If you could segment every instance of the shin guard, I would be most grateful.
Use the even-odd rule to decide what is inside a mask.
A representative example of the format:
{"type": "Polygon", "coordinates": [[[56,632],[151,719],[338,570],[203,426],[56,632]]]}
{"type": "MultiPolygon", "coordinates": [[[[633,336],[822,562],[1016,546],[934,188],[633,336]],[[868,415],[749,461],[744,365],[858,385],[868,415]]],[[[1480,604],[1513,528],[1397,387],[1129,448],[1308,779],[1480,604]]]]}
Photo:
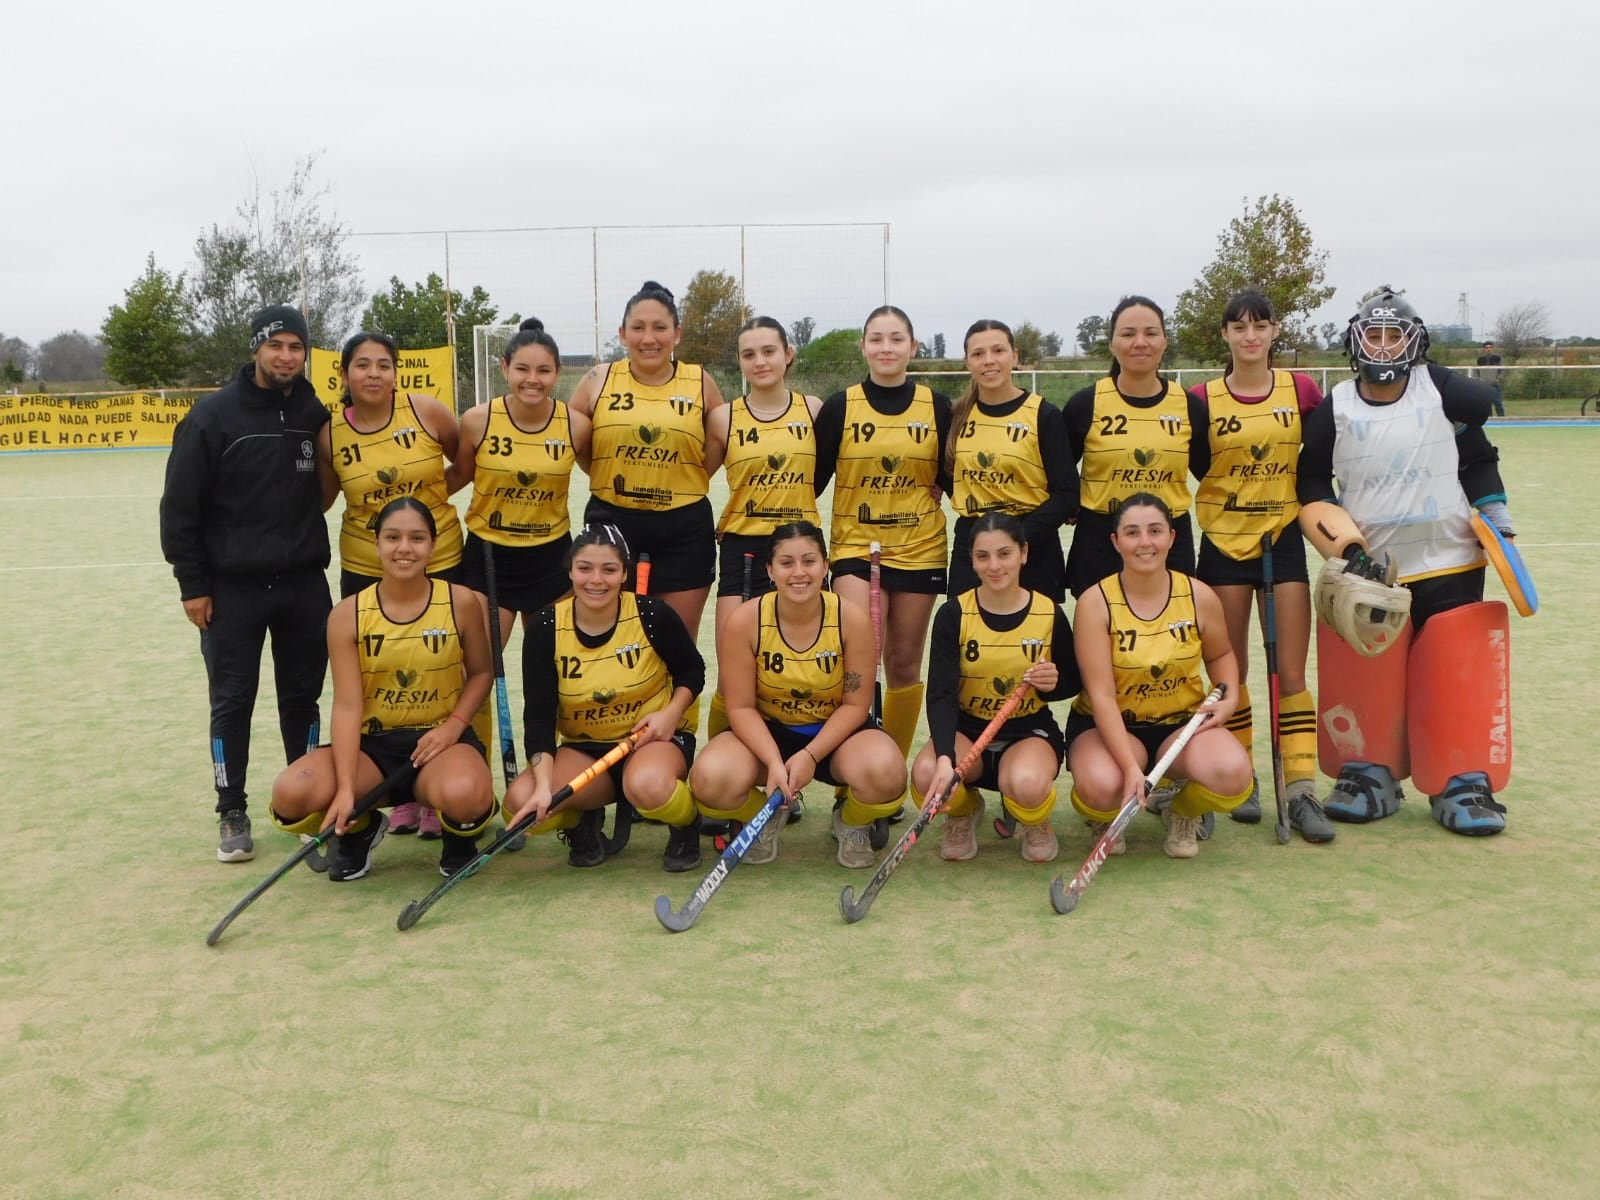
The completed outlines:
{"type": "Polygon", "coordinates": [[[1253,715],[1249,690],[1247,684],[1239,687],[1237,708],[1227,723],[1226,728],[1240,743],[1247,755],[1253,755],[1253,715]]]}
{"type": "Polygon", "coordinates": [[[920,682],[898,688],[886,688],[884,694],[882,725],[900,749],[902,758],[909,758],[911,746],[922,707],[924,692],[924,684],[920,682]]]}
{"type": "Polygon", "coordinates": [[[294,822],[287,822],[274,811],[269,809],[271,820],[277,828],[293,835],[314,836],[319,832],[326,815],[325,810],[314,812],[294,822]]]}
{"type": "Polygon", "coordinates": [[[1317,727],[1315,703],[1309,690],[1279,697],[1279,740],[1286,784],[1315,779],[1317,763],[1317,727]]]}
{"type": "Polygon", "coordinates": [[[1504,603],[1479,601],[1431,617],[1411,648],[1408,668],[1406,718],[1412,747],[1412,776],[1418,789],[1429,796],[1439,796],[1453,777],[1479,772],[1486,775],[1491,790],[1500,792],[1510,780],[1511,760],[1509,617],[1504,603]]]}
{"type": "Polygon", "coordinates": [[[1323,773],[1337,778],[1343,765],[1351,761],[1386,765],[1398,780],[1410,773],[1406,728],[1406,664],[1410,653],[1412,626],[1408,623],[1385,653],[1365,658],[1321,620],[1316,627],[1319,695],[1318,756],[1323,773]]]}

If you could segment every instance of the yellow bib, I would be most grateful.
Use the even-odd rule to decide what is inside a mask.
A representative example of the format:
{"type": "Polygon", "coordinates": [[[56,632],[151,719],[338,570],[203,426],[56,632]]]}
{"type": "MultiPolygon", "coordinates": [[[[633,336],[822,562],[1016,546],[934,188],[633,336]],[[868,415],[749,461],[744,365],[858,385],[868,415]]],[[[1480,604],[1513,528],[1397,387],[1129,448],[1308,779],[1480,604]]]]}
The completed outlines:
{"type": "Polygon", "coordinates": [[[543,429],[530,431],[517,427],[508,410],[506,396],[491,399],[483,437],[476,452],[472,500],[466,516],[467,529],[485,540],[507,546],[536,546],[556,541],[570,531],[568,498],[570,477],[575,464],[567,406],[558,399],[543,429]]]}
{"type": "Polygon", "coordinates": [[[357,647],[363,682],[363,732],[373,734],[395,729],[429,729],[447,720],[459,700],[463,687],[463,651],[454,615],[449,583],[434,579],[427,607],[415,620],[402,624],[391,621],[383,612],[375,583],[356,594],[357,647]]]}
{"type": "Polygon", "coordinates": [[[1297,519],[1299,508],[1296,489],[1298,458],[1302,439],[1298,397],[1292,373],[1274,370],[1274,386],[1268,397],[1255,404],[1240,404],[1220,378],[1207,383],[1211,466],[1196,491],[1195,508],[1202,529],[1225,555],[1240,561],[1259,557],[1262,535],[1270,532],[1274,538],[1297,519]]]}
{"type": "Polygon", "coordinates": [[[344,414],[335,413],[330,424],[332,459],[345,501],[340,530],[340,557],[343,570],[374,577],[381,575],[374,526],[377,516],[391,500],[411,494],[428,506],[438,528],[430,572],[445,571],[461,562],[463,539],[457,511],[450,503],[444,477],[445,468],[442,447],[417,418],[407,393],[395,392],[391,416],[384,426],[369,433],[357,432],[344,414]]]}
{"type": "Polygon", "coordinates": [[[1018,410],[1005,418],[986,415],[975,401],[962,428],[952,433],[957,439],[952,500],[958,516],[975,518],[995,509],[1021,516],[1040,507],[1049,497],[1048,481],[1039,440],[1039,414],[1042,397],[1030,393],[1018,410]]]}
{"type": "Polygon", "coordinates": [[[592,495],[616,507],[655,511],[677,509],[706,497],[703,373],[700,366],[678,362],[673,377],[661,385],[642,384],[633,377],[627,359],[611,364],[594,406],[590,478],[592,495]]]}
{"type": "MultiPolygon", "coordinates": [[[[1165,723],[1191,716],[1205,697],[1201,635],[1189,575],[1169,571],[1171,594],[1163,612],[1148,621],[1135,615],[1125,599],[1120,574],[1107,577],[1098,584],[1108,604],[1115,694],[1124,722],[1165,723]]],[[[1089,715],[1093,710],[1086,694],[1080,694],[1073,704],[1074,710],[1089,715]]]]}
{"type": "Polygon", "coordinates": [[[932,390],[917,384],[912,402],[903,414],[887,417],[872,408],[861,384],[847,390],[843,434],[833,482],[832,551],[834,558],[867,558],[872,540],[882,543],[882,565],[905,570],[940,570],[946,565],[946,528],[943,513],[931,494],[937,480],[940,449],[932,390]]]}
{"type": "MultiPolygon", "coordinates": [[[[591,649],[579,639],[573,616],[574,600],[569,597],[555,605],[556,660],[558,684],[557,730],[564,741],[616,742],[625,737],[640,719],[668,705],[675,686],[666,666],[644,633],[635,594],[624,591],[620,596],[619,620],[603,645],[591,649]]],[[[696,712],[691,705],[678,729],[692,732],[696,712]]]]}
{"type": "MultiPolygon", "coordinates": [[[[1048,596],[1033,591],[1026,616],[1016,628],[1000,633],[989,627],[980,610],[975,588],[959,595],[960,619],[958,704],[962,712],[988,723],[1019,683],[1029,666],[1050,657],[1054,635],[1056,606],[1048,596]]],[[[1036,691],[1029,690],[1012,719],[1030,716],[1046,706],[1036,691]]]]}
{"type": "Polygon", "coordinates": [[[759,598],[756,686],[756,707],[763,717],[792,727],[825,722],[842,703],[844,654],[838,597],[833,592],[822,592],[823,614],[819,634],[810,646],[795,648],[786,641],[778,624],[775,593],[768,593],[759,598]]]}
{"type": "Polygon", "coordinates": [[[1107,516],[1120,500],[1141,491],[1154,494],[1168,505],[1175,517],[1187,514],[1191,503],[1187,484],[1188,458],[1191,435],[1186,394],[1176,382],[1168,382],[1166,396],[1149,408],[1133,407],[1123,399],[1110,377],[1100,379],[1095,386],[1093,418],[1084,448],[1080,471],[1082,507],[1107,516]]]}
{"type": "Polygon", "coordinates": [[[809,408],[802,393],[790,392],[790,404],[783,414],[767,421],[751,414],[745,396],[736,397],[730,408],[728,442],[724,463],[730,495],[718,525],[718,532],[742,536],[768,536],[781,525],[804,519],[821,526],[815,495],[815,432],[809,408]]]}

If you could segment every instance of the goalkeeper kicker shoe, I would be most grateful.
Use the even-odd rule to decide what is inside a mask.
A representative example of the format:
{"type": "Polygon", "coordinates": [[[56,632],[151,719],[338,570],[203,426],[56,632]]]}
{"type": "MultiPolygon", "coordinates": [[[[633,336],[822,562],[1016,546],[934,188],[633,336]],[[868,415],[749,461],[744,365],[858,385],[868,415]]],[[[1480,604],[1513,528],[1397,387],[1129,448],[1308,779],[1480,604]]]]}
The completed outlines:
{"type": "Polygon", "coordinates": [[[1391,816],[1399,810],[1404,798],[1404,793],[1387,767],[1353,761],[1343,767],[1323,807],[1327,815],[1334,820],[1349,823],[1367,823],[1391,816]]]}
{"type": "Polygon", "coordinates": [[[1430,799],[1431,812],[1435,820],[1446,829],[1465,836],[1489,836],[1504,831],[1506,808],[1496,801],[1489,789],[1487,775],[1478,772],[1454,776],[1449,780],[1443,793],[1430,799]]]}

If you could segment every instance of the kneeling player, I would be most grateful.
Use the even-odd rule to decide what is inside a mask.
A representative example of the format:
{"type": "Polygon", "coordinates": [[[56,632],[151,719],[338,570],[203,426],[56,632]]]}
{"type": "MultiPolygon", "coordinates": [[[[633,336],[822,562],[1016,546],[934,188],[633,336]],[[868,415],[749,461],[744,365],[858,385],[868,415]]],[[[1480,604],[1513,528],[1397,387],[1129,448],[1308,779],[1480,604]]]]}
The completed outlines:
{"type": "Polygon", "coordinates": [[[1510,778],[1508,621],[1504,603],[1483,601],[1485,558],[1472,526],[1473,506],[1508,538],[1512,533],[1496,456],[1482,429],[1494,403],[1493,389],[1426,361],[1428,332],[1410,303],[1386,287],[1368,296],[1350,321],[1344,344],[1358,378],[1340,383],[1307,419],[1299,475],[1302,528],[1327,560],[1317,584],[1319,684],[1319,756],[1323,770],[1338,777],[1324,808],[1336,820],[1359,823],[1391,816],[1404,799],[1398,781],[1410,773],[1429,798],[1434,819],[1445,828],[1464,835],[1491,835],[1505,828],[1505,809],[1493,796],[1510,778]]]}

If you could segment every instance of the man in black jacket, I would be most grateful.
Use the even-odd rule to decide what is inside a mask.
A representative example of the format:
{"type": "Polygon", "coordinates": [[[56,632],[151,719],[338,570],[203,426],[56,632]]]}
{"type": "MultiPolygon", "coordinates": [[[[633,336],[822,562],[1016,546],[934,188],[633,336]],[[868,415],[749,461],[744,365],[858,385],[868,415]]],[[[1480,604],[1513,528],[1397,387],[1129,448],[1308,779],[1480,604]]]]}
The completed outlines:
{"type": "Polygon", "coordinates": [[[270,630],[280,727],[287,762],[296,759],[317,739],[320,696],[327,664],[325,626],[331,603],[325,573],[330,557],[316,447],[318,432],[330,417],[303,373],[310,334],[300,311],[280,304],[264,308],[252,318],[251,359],[232,383],[198,401],[175,429],[160,508],[160,533],[164,556],[173,566],[185,615],[197,627],[209,682],[211,747],[219,823],[218,860],[239,863],[254,858],[245,789],[250,725],[256,698],[262,645],[270,630]]]}

